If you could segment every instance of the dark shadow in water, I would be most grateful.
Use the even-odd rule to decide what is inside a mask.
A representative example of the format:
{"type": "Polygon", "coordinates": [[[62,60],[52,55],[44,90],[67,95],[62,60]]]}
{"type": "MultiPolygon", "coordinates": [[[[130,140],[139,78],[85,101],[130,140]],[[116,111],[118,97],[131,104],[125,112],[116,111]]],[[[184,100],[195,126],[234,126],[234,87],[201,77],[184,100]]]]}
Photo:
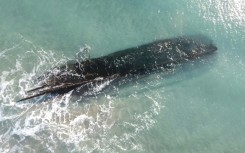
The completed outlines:
{"type": "Polygon", "coordinates": [[[177,83],[177,82],[186,80],[201,74],[210,68],[209,66],[215,60],[211,58],[217,49],[217,47],[212,44],[211,40],[203,36],[196,35],[198,36],[192,36],[180,37],[155,41],[154,42],[123,50],[104,56],[87,60],[80,62],[64,65],[60,67],[60,71],[57,72],[53,69],[48,76],[43,77],[48,79],[42,86],[30,90],[29,93],[35,93],[22,99],[19,101],[27,100],[31,98],[46,94],[44,97],[36,101],[41,102],[53,97],[54,93],[61,95],[73,90],[73,96],[76,97],[82,95],[84,97],[96,96],[101,93],[105,93],[111,90],[110,88],[122,88],[132,84],[132,83],[136,82],[140,84],[144,84],[150,76],[152,74],[157,74],[161,76],[160,78],[167,80],[173,80],[164,85],[167,86],[177,83]],[[109,85],[110,80],[114,81],[109,85]],[[176,79],[168,79],[171,77],[176,79]],[[196,71],[200,69],[202,71],[196,71]],[[105,88],[103,90],[99,88],[105,88]],[[99,78],[104,78],[100,80],[99,78]]]}

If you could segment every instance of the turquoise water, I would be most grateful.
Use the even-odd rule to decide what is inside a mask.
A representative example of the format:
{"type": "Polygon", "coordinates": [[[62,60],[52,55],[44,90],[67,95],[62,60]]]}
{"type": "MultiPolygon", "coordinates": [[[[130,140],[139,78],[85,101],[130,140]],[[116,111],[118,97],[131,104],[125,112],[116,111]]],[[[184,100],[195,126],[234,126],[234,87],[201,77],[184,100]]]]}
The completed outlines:
{"type": "Polygon", "coordinates": [[[59,0],[44,1],[30,0],[0,0],[0,148],[0,152],[153,152],[184,152],[188,153],[207,152],[245,152],[245,123],[244,119],[245,113],[245,89],[244,85],[245,81],[245,4],[244,0],[223,1],[219,0],[191,0],[187,1],[159,0],[148,1],[144,0],[125,1],[106,0],[102,1],[88,0],[75,0],[71,1],[59,0]],[[193,34],[202,34],[212,39],[218,48],[216,55],[199,63],[189,63],[168,75],[160,72],[151,74],[110,89],[104,88],[109,82],[98,86],[92,97],[82,97],[78,100],[74,100],[70,93],[43,103],[16,103],[15,101],[26,94],[24,91],[33,87],[35,77],[55,66],[74,58],[81,48],[90,46],[90,57],[97,57],[116,51],[156,40],[193,34]]]}

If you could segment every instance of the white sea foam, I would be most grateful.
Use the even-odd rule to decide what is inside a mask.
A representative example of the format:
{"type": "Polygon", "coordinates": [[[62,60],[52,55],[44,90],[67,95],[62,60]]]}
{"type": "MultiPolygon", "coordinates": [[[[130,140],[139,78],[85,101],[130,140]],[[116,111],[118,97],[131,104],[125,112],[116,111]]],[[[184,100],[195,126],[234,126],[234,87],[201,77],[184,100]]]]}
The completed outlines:
{"type": "MultiPolygon", "coordinates": [[[[35,79],[43,73],[54,66],[63,63],[68,59],[62,56],[58,56],[53,51],[46,51],[37,47],[31,42],[21,37],[22,41],[18,49],[24,49],[21,53],[16,52],[16,47],[13,47],[12,51],[7,53],[18,54],[17,60],[5,70],[1,72],[0,83],[0,99],[1,103],[0,114],[0,122],[2,131],[0,133],[0,141],[3,145],[0,151],[5,152],[20,150],[25,150],[34,151],[29,146],[36,142],[36,148],[47,148],[52,152],[58,148],[57,144],[64,144],[63,147],[70,152],[84,151],[89,152],[95,151],[110,152],[132,150],[142,150],[143,148],[140,143],[136,140],[137,135],[144,130],[150,129],[156,122],[154,118],[161,111],[162,107],[159,101],[163,98],[157,93],[153,94],[146,88],[139,87],[137,82],[131,82],[132,88],[127,86],[126,90],[113,86],[112,91],[104,93],[103,90],[113,82],[114,78],[103,81],[98,78],[98,82],[91,85],[91,90],[84,94],[90,97],[87,98],[82,96],[76,100],[72,100],[72,92],[59,96],[54,97],[41,103],[36,103],[39,98],[22,103],[15,103],[15,101],[21,97],[26,97],[25,91],[36,85],[35,79]],[[135,101],[140,95],[144,100],[141,104],[135,101]],[[136,90],[141,88],[146,90],[144,95],[136,90]],[[32,46],[26,51],[21,45],[28,46],[32,46]],[[31,59],[32,64],[28,64],[31,59]],[[85,105],[82,101],[86,101],[85,105]],[[135,92],[128,92],[134,90],[135,92]]],[[[3,54],[7,57],[11,55],[3,54]]]]}

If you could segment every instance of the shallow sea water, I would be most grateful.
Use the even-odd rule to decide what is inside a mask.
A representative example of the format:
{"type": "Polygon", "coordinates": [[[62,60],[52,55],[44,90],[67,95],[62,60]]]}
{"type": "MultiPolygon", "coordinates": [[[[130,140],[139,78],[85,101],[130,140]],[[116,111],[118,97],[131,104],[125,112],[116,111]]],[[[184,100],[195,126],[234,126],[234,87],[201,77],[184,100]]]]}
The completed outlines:
{"type": "Polygon", "coordinates": [[[44,1],[30,0],[19,1],[15,0],[8,1],[0,0],[0,109],[0,152],[147,152],[202,153],[213,152],[217,153],[230,152],[245,152],[245,122],[244,118],[245,114],[245,89],[244,85],[245,81],[245,0],[222,1],[218,0],[191,0],[187,1],[155,0],[116,1],[112,0],[99,1],[91,0],[75,0],[71,1],[59,0],[44,1]],[[18,99],[26,95],[25,90],[32,88],[36,77],[55,66],[75,58],[80,49],[88,45],[90,48],[89,57],[99,57],[116,51],[150,42],[159,39],[171,38],[186,35],[202,34],[213,40],[219,50],[215,55],[202,60],[188,63],[178,67],[172,72],[157,72],[134,79],[127,79],[121,80],[121,85],[115,85],[112,80],[99,85],[89,92],[90,96],[74,97],[69,93],[41,103],[38,98],[22,103],[15,103],[18,99]]]}

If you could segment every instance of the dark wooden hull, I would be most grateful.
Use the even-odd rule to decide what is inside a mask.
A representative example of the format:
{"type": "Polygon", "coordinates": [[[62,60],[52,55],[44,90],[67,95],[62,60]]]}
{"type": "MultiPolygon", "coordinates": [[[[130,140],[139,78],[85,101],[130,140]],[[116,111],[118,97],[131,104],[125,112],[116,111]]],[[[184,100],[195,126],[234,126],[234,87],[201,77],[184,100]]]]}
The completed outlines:
{"type": "Polygon", "coordinates": [[[158,67],[169,69],[174,65],[182,62],[194,59],[200,58],[205,55],[210,54],[216,51],[217,47],[213,45],[211,41],[203,36],[192,36],[188,37],[181,37],[156,41],[136,47],[131,48],[115,52],[111,54],[102,57],[94,58],[79,62],[75,62],[67,64],[63,66],[59,67],[60,71],[59,73],[53,74],[52,72],[45,76],[45,80],[42,86],[29,91],[30,92],[37,92],[32,95],[18,101],[21,101],[45,94],[50,93],[55,93],[62,94],[74,89],[82,85],[89,83],[96,82],[98,78],[103,79],[124,77],[128,75],[141,75],[151,71],[160,68],[158,67]]]}

